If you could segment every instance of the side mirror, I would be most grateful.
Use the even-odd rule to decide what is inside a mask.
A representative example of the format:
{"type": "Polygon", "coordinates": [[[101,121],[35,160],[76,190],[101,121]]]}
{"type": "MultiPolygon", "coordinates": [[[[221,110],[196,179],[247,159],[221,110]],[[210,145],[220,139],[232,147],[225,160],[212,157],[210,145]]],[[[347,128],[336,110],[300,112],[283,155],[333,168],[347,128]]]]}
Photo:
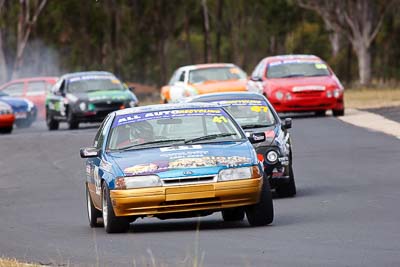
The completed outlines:
{"type": "Polygon", "coordinates": [[[260,132],[258,133],[246,133],[246,135],[248,138],[248,139],[252,144],[257,143],[264,142],[266,139],[265,133],[264,132],[260,132]]]}
{"type": "Polygon", "coordinates": [[[253,81],[260,82],[264,81],[262,79],[262,77],[256,76],[252,76],[251,79],[253,81]]]}
{"type": "Polygon", "coordinates": [[[98,157],[100,154],[100,150],[94,147],[85,147],[80,149],[80,154],[81,158],[87,158],[98,157]]]}
{"type": "Polygon", "coordinates": [[[288,129],[292,128],[292,119],[290,118],[285,118],[283,122],[282,126],[284,129],[288,129]]]}
{"type": "Polygon", "coordinates": [[[130,90],[128,91],[134,92],[135,88],[136,87],[131,86],[127,88],[130,90]]]}

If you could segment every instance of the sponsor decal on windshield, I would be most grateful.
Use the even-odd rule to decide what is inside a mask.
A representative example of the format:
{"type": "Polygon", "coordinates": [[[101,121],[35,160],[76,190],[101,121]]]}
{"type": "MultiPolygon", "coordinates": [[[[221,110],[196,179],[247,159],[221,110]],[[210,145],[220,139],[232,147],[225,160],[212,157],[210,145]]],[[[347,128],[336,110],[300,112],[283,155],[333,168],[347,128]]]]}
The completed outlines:
{"type": "Polygon", "coordinates": [[[84,80],[97,80],[101,79],[106,80],[116,80],[115,77],[111,76],[103,75],[86,75],[84,76],[74,77],[70,79],[69,78],[69,82],[74,82],[84,80]]]}
{"type": "Polygon", "coordinates": [[[298,64],[302,63],[307,64],[313,64],[320,63],[316,60],[307,60],[297,59],[295,60],[283,60],[269,63],[269,66],[274,66],[286,64],[298,64]]]}
{"type": "Polygon", "coordinates": [[[143,121],[158,119],[169,119],[182,117],[197,116],[214,116],[215,122],[221,123],[222,122],[228,122],[227,118],[227,114],[221,109],[215,108],[208,108],[204,109],[180,109],[160,111],[149,112],[145,112],[132,114],[121,115],[117,116],[113,123],[112,128],[127,124],[132,123],[143,121]]]}
{"type": "Polygon", "coordinates": [[[268,107],[266,102],[261,100],[240,99],[239,99],[237,100],[231,100],[215,101],[214,103],[224,106],[249,106],[251,107],[250,110],[257,113],[264,112],[268,112],[268,107]]]}

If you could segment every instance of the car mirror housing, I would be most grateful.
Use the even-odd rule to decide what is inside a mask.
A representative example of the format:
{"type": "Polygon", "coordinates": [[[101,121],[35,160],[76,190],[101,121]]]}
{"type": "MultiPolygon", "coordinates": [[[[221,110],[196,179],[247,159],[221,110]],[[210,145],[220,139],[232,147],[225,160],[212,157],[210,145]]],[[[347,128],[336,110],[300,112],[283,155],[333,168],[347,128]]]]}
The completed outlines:
{"type": "Polygon", "coordinates": [[[292,119],[290,118],[285,118],[282,126],[284,129],[288,129],[292,128],[292,119]]]}
{"type": "Polygon", "coordinates": [[[246,137],[247,136],[249,141],[253,144],[263,142],[266,140],[266,137],[264,132],[261,132],[257,133],[246,133],[246,137]]]}
{"type": "Polygon", "coordinates": [[[85,147],[80,149],[80,154],[81,158],[87,158],[98,157],[100,154],[100,150],[94,147],[85,147]]]}

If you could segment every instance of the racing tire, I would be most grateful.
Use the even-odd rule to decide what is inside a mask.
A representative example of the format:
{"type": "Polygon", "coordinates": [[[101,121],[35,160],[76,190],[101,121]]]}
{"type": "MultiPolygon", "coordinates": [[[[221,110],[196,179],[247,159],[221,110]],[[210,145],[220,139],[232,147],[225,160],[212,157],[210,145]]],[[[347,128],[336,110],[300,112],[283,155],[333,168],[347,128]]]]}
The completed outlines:
{"type": "Polygon", "coordinates": [[[13,126],[9,126],[9,127],[0,128],[0,133],[9,134],[11,134],[13,129],[13,126]]]}
{"type": "Polygon", "coordinates": [[[106,232],[109,233],[123,233],[128,231],[130,226],[130,223],[127,218],[121,217],[117,217],[114,212],[111,201],[108,187],[105,182],[102,187],[102,210],[103,224],[106,232]]]}
{"type": "Polygon", "coordinates": [[[323,117],[326,116],[326,110],[321,110],[323,111],[317,111],[315,112],[315,116],[319,117],[323,117]]]}
{"type": "Polygon", "coordinates": [[[74,116],[72,112],[69,112],[68,115],[67,119],[68,127],[71,130],[78,129],[79,127],[79,121],[77,121],[74,117],[74,116]]]}
{"type": "Polygon", "coordinates": [[[342,110],[332,110],[332,112],[333,116],[337,117],[340,116],[344,116],[344,109],[340,109],[342,110]]]}
{"type": "Polygon", "coordinates": [[[274,211],[273,207],[272,194],[270,190],[270,186],[268,181],[264,176],[263,183],[259,203],[246,207],[245,211],[246,215],[248,221],[251,226],[264,226],[269,224],[273,222],[274,216],[274,211]]]}
{"type": "Polygon", "coordinates": [[[102,226],[102,223],[98,223],[98,218],[100,218],[102,217],[102,213],[93,205],[87,184],[86,185],[86,195],[87,209],[87,213],[90,227],[93,228],[102,226]]]}
{"type": "Polygon", "coordinates": [[[285,183],[281,184],[276,187],[276,192],[279,197],[292,197],[296,195],[296,187],[294,177],[293,169],[291,165],[290,164],[289,171],[289,179],[287,183],[285,183]]]}
{"type": "Polygon", "coordinates": [[[50,131],[57,130],[59,129],[59,121],[56,120],[50,115],[48,110],[46,110],[46,122],[47,126],[50,131]]]}
{"type": "Polygon", "coordinates": [[[231,208],[233,209],[228,209],[222,210],[222,216],[224,221],[227,222],[242,221],[244,218],[245,213],[243,208],[231,208]]]}

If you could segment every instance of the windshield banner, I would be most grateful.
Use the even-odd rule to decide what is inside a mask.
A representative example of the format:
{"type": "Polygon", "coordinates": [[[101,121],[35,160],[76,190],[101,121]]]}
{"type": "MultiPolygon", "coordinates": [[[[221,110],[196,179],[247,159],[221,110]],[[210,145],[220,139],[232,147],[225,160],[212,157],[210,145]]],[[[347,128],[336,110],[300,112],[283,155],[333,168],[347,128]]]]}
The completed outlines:
{"type": "Polygon", "coordinates": [[[182,117],[195,116],[217,116],[220,118],[226,118],[227,114],[223,110],[219,108],[211,108],[201,109],[181,109],[160,111],[146,112],[121,115],[116,117],[113,123],[112,128],[127,124],[132,123],[143,121],[158,119],[169,119],[182,117]]]}
{"type": "Polygon", "coordinates": [[[225,100],[212,102],[223,106],[263,106],[267,106],[267,104],[266,102],[261,100],[243,99],[237,99],[233,100],[225,100]]]}

